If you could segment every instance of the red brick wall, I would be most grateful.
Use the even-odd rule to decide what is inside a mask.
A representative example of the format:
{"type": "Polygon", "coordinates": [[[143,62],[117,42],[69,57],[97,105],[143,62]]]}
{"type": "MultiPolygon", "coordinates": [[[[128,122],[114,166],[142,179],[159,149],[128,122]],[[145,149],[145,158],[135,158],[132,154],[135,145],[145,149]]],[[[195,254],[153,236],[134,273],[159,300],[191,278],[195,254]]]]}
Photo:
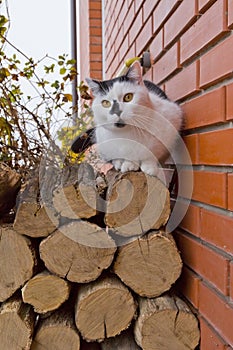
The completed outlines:
{"type": "MultiPolygon", "coordinates": [[[[179,285],[182,292],[196,310],[200,321],[201,333],[201,350],[228,350],[233,348],[233,166],[233,49],[233,0],[105,0],[104,12],[105,66],[106,79],[114,76],[122,65],[125,59],[139,55],[146,49],[150,49],[154,61],[151,69],[146,73],[146,77],[158,84],[164,89],[170,98],[181,103],[186,114],[185,121],[184,139],[192,159],[194,175],[194,189],[191,203],[186,216],[175,234],[184,262],[184,269],[179,285]]],[[[193,171],[189,166],[185,171],[193,171]]]]}
{"type": "Polygon", "coordinates": [[[79,38],[80,44],[80,80],[84,80],[85,78],[90,76],[97,79],[102,79],[102,4],[101,0],[79,0],[79,30],[80,34],[79,38]]]}

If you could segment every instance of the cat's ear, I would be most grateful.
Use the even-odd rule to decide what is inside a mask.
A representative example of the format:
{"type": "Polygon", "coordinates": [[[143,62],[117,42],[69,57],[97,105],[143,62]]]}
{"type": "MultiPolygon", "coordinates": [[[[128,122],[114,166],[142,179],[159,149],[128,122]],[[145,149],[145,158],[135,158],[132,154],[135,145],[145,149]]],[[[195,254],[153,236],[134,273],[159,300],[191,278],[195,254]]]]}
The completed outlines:
{"type": "Polygon", "coordinates": [[[125,76],[134,82],[139,83],[137,84],[142,84],[143,82],[141,67],[140,63],[137,61],[135,61],[130,67],[127,72],[125,76]]]}
{"type": "Polygon", "coordinates": [[[85,79],[94,96],[95,96],[99,94],[101,90],[101,86],[99,81],[98,80],[94,80],[90,78],[87,78],[85,79]]]}

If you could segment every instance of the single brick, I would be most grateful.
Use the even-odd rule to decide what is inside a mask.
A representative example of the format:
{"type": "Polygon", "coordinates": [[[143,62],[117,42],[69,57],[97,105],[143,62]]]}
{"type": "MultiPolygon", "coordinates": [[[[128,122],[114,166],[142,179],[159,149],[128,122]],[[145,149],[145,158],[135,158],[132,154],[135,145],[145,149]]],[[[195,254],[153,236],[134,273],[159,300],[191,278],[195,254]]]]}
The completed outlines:
{"type": "Polygon", "coordinates": [[[227,174],[223,173],[214,172],[200,171],[194,171],[193,174],[194,178],[193,199],[198,201],[226,209],[227,203],[227,196],[226,192],[227,184],[227,174]]]}
{"type": "Polygon", "coordinates": [[[233,128],[229,128],[231,129],[227,129],[202,133],[199,136],[199,161],[201,164],[214,165],[233,165],[233,153],[228,151],[233,148],[233,128]]]}
{"type": "Polygon", "coordinates": [[[229,217],[203,208],[202,207],[200,216],[201,224],[201,233],[200,235],[202,239],[223,250],[228,253],[233,254],[233,217],[229,217]]]}
{"type": "MultiPolygon", "coordinates": [[[[191,129],[207,125],[209,125],[225,121],[225,86],[215,90],[184,103],[182,106],[185,114],[185,122],[184,129],[191,129]]],[[[233,106],[232,99],[231,97],[229,103],[232,103],[232,116],[233,114],[233,106]]]]}
{"type": "Polygon", "coordinates": [[[232,63],[233,51],[233,36],[230,36],[222,42],[200,58],[200,87],[206,87],[218,82],[228,77],[233,76],[233,67],[232,63]]]}

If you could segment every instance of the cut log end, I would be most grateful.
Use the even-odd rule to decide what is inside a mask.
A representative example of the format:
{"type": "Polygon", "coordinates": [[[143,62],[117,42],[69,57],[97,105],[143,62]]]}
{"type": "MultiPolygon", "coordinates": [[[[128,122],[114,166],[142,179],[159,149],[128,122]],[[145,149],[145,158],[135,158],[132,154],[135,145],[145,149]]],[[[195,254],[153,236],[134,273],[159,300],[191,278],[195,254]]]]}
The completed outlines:
{"type": "Polygon", "coordinates": [[[84,283],[95,280],[101,273],[105,269],[109,267],[112,262],[116,249],[115,244],[105,231],[100,228],[96,225],[83,221],[76,221],[62,227],[53,234],[40,243],[40,255],[49,271],[62,277],[66,277],[70,281],[84,283]]]}
{"type": "Polygon", "coordinates": [[[75,317],[77,327],[84,338],[88,341],[101,341],[107,338],[112,337],[118,334],[129,326],[136,310],[136,305],[132,296],[126,287],[115,278],[106,278],[102,280],[94,282],[86,286],[82,286],[79,290],[77,298],[75,317]]]}
{"type": "Polygon", "coordinates": [[[31,348],[32,336],[34,328],[35,316],[30,306],[22,303],[22,301],[19,296],[9,299],[1,305],[0,310],[0,339],[1,349],[9,349],[14,350],[21,349],[30,350],[31,348]]]}
{"type": "Polygon", "coordinates": [[[147,175],[141,172],[129,172],[124,174],[120,174],[109,178],[109,185],[107,193],[107,210],[105,217],[105,221],[108,226],[117,230],[118,234],[127,237],[144,234],[144,233],[151,229],[158,229],[167,223],[170,213],[170,197],[169,192],[165,185],[157,178],[152,176],[147,175]]]}
{"type": "Polygon", "coordinates": [[[149,299],[140,299],[139,305],[140,313],[135,325],[135,338],[139,346],[140,346],[145,350],[186,350],[195,349],[199,342],[200,334],[197,320],[185,303],[177,297],[164,296],[159,298],[149,299]]]}
{"type": "Polygon", "coordinates": [[[35,312],[40,313],[46,313],[55,310],[61,306],[69,297],[70,287],[67,281],[62,279],[57,276],[51,274],[46,271],[38,274],[28,281],[25,285],[22,290],[22,296],[25,303],[31,304],[34,308],[35,312]]]}
{"type": "Polygon", "coordinates": [[[40,320],[36,334],[32,344],[31,350],[42,350],[46,349],[67,350],[80,350],[80,338],[76,328],[75,327],[72,313],[66,305],[60,309],[47,318],[40,320]]]}
{"type": "Polygon", "coordinates": [[[0,301],[4,301],[8,298],[19,288],[28,280],[32,277],[34,271],[34,267],[36,263],[35,251],[31,245],[30,241],[25,237],[18,234],[10,225],[6,227],[0,227],[0,259],[1,263],[0,276],[0,301]]]}
{"type": "Polygon", "coordinates": [[[158,296],[170,289],[171,285],[177,280],[181,273],[182,263],[180,256],[172,236],[163,232],[152,231],[152,232],[145,236],[137,239],[119,248],[115,263],[114,264],[114,271],[124,283],[141,296],[152,297],[158,296]]]}

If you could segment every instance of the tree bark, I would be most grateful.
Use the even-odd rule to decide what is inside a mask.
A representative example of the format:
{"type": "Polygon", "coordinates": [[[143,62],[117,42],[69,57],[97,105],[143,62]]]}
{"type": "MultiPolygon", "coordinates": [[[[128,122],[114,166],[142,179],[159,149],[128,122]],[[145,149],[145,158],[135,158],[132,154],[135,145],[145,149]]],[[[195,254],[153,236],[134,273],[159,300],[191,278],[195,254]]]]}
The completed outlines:
{"type": "Polygon", "coordinates": [[[16,215],[14,223],[14,228],[18,233],[32,237],[45,237],[52,233],[58,226],[59,222],[58,214],[55,211],[51,202],[51,194],[49,188],[52,188],[54,185],[52,176],[48,176],[40,183],[37,171],[32,178],[27,182],[22,190],[19,195],[19,203],[18,203],[16,215]]]}
{"type": "Polygon", "coordinates": [[[195,349],[198,344],[200,336],[197,320],[185,303],[177,297],[173,297],[167,295],[152,299],[141,298],[139,301],[139,316],[135,324],[135,338],[139,346],[143,348],[143,350],[186,350],[195,349]]]}
{"type": "Polygon", "coordinates": [[[175,243],[171,235],[161,231],[153,231],[148,234],[140,238],[138,238],[125,245],[120,247],[114,265],[114,271],[126,285],[130,287],[133,291],[141,296],[153,297],[158,296],[170,289],[171,285],[177,280],[181,273],[182,263],[180,256],[175,243]]]}
{"type": "Polygon", "coordinates": [[[0,217],[2,217],[6,214],[14,207],[16,200],[17,194],[20,188],[21,184],[21,176],[16,172],[6,165],[4,163],[0,162],[0,217]]]}
{"type": "Polygon", "coordinates": [[[107,338],[112,337],[118,334],[129,326],[135,314],[136,309],[136,305],[132,296],[128,289],[115,277],[111,278],[107,277],[101,280],[93,282],[87,285],[82,285],[78,290],[75,313],[75,318],[76,324],[83,338],[88,341],[101,341],[107,338]]]}
{"type": "Polygon", "coordinates": [[[1,304],[0,309],[0,344],[1,349],[19,350],[18,349],[30,350],[32,340],[32,336],[34,328],[35,319],[35,315],[33,312],[32,307],[23,303],[19,295],[12,297],[5,302],[1,304]]]}
{"type": "Polygon", "coordinates": [[[46,313],[57,309],[68,299],[70,291],[70,286],[68,282],[64,280],[57,276],[51,274],[46,270],[38,274],[28,281],[22,289],[22,296],[25,303],[31,304],[34,308],[35,312],[40,313],[46,313]]]}
{"type": "Polygon", "coordinates": [[[32,277],[36,263],[36,254],[34,249],[29,239],[25,237],[20,235],[10,226],[2,226],[0,229],[0,259],[1,263],[0,276],[0,301],[3,301],[10,297],[13,293],[32,277]]]}
{"type": "Polygon", "coordinates": [[[96,225],[85,221],[74,221],[61,227],[55,232],[43,241],[40,243],[40,255],[46,266],[51,272],[56,274],[61,277],[66,277],[69,281],[83,283],[95,280],[99,276],[103,270],[108,268],[112,262],[116,249],[114,241],[109,237],[105,230],[102,229],[96,225]]]}
{"type": "Polygon", "coordinates": [[[32,344],[31,350],[50,350],[54,349],[59,350],[80,350],[80,338],[74,323],[72,313],[68,305],[63,305],[65,306],[55,312],[50,316],[46,318],[39,321],[39,325],[32,344]]]}
{"type": "Polygon", "coordinates": [[[142,172],[117,173],[111,172],[108,176],[107,205],[105,221],[108,226],[117,230],[118,234],[126,237],[137,236],[141,235],[151,229],[158,229],[165,225],[168,220],[170,213],[170,199],[169,192],[165,185],[157,178],[152,176],[147,175],[142,172]]]}
{"type": "Polygon", "coordinates": [[[135,342],[133,333],[130,331],[128,330],[121,333],[121,334],[112,338],[107,339],[103,342],[101,344],[101,350],[140,350],[139,346],[135,342]]]}

